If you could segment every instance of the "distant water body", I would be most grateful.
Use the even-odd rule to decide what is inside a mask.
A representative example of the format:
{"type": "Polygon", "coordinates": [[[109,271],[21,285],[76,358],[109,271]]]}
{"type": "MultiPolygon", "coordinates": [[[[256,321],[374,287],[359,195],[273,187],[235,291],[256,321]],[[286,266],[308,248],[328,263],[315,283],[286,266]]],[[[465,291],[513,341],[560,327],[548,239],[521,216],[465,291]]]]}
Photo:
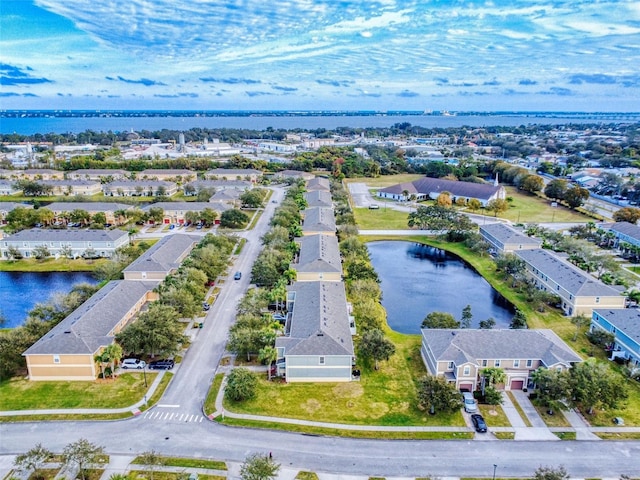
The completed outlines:
{"type": "Polygon", "coordinates": [[[44,117],[0,118],[0,133],[5,134],[15,133],[24,135],[54,133],[77,133],[89,130],[106,132],[139,131],[143,130],[154,131],[165,129],[174,130],[188,130],[192,128],[225,128],[234,129],[265,130],[269,127],[288,130],[297,129],[311,130],[321,128],[330,130],[340,127],[363,128],[382,128],[405,122],[418,126],[429,128],[442,128],[468,126],[477,127],[503,126],[508,127],[537,124],[548,125],[563,125],[568,124],[637,122],[640,118],[637,114],[622,114],[563,116],[559,114],[532,114],[530,115],[467,115],[439,116],[417,115],[349,115],[303,116],[192,116],[114,117],[44,117]]]}

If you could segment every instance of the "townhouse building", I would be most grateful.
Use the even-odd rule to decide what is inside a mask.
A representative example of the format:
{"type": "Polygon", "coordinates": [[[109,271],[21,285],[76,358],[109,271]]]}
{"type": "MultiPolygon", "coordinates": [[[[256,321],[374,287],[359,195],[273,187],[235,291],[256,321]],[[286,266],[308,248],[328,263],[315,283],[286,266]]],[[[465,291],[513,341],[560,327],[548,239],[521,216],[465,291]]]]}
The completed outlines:
{"type": "Polygon", "coordinates": [[[305,281],[342,281],[342,266],[337,237],[333,235],[319,234],[304,236],[299,239],[300,247],[299,253],[294,261],[291,265],[292,269],[296,270],[298,282],[305,281]]]}
{"type": "Polygon", "coordinates": [[[492,223],[485,225],[481,225],[479,232],[483,239],[491,245],[491,248],[500,253],[511,253],[518,250],[522,250],[537,249],[541,248],[542,240],[524,234],[523,232],[503,223],[492,223]]]}
{"type": "Polygon", "coordinates": [[[590,331],[601,330],[614,334],[614,344],[611,346],[612,352],[611,358],[621,358],[626,360],[635,367],[640,366],[640,309],[635,308],[621,309],[602,309],[598,308],[593,311],[590,327],[590,331]]]}
{"type": "Polygon", "coordinates": [[[430,375],[446,378],[447,382],[455,384],[457,389],[471,392],[482,388],[482,369],[492,367],[502,368],[506,376],[504,390],[521,390],[532,385],[531,374],[540,367],[551,369],[566,370],[582,359],[550,329],[422,329],[421,357],[430,375]]]}
{"type": "Polygon", "coordinates": [[[157,196],[161,193],[165,196],[169,197],[175,195],[178,191],[178,186],[175,182],[148,180],[117,180],[102,186],[102,190],[105,196],[157,196]]]}
{"type": "Polygon", "coordinates": [[[537,288],[547,291],[560,297],[561,308],[567,316],[576,316],[582,314],[590,317],[594,308],[625,308],[625,297],[616,289],[605,284],[556,255],[545,249],[515,250],[514,253],[525,262],[527,275],[533,280],[537,288]]]}

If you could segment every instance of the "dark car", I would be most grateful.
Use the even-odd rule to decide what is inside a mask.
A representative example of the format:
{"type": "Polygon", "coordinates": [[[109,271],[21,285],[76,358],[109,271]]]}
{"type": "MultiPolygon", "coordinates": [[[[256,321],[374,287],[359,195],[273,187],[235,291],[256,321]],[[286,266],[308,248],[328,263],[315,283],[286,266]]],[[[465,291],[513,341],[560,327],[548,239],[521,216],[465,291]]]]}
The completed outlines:
{"type": "Polygon", "coordinates": [[[240,280],[242,275],[241,272],[237,271],[234,276],[234,280],[240,280]]]}
{"type": "Polygon", "coordinates": [[[158,360],[150,362],[148,368],[151,369],[161,369],[168,370],[173,368],[175,364],[174,360],[170,359],[160,359],[162,360],[158,360]]]}
{"type": "Polygon", "coordinates": [[[482,433],[486,433],[487,431],[487,426],[483,417],[479,414],[472,414],[471,416],[471,420],[476,431],[482,433]]]}
{"type": "Polygon", "coordinates": [[[202,305],[202,307],[204,311],[208,311],[210,308],[210,304],[206,302],[203,302],[202,305]]]}

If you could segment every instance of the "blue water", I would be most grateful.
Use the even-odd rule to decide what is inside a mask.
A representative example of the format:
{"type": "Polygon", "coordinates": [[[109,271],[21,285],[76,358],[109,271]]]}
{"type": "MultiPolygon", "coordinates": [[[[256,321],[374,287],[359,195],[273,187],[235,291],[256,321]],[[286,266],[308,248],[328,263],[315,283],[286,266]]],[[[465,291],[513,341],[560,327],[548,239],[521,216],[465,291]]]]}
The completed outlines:
{"type": "Polygon", "coordinates": [[[191,128],[231,128],[259,130],[265,130],[269,127],[276,129],[315,129],[319,128],[332,129],[339,127],[363,128],[372,127],[390,127],[397,123],[407,122],[413,125],[429,128],[441,128],[467,126],[476,127],[501,126],[517,126],[534,124],[603,123],[630,120],[621,113],[619,118],[545,116],[541,115],[467,115],[445,116],[399,115],[293,116],[253,116],[203,117],[199,116],[161,117],[90,117],[74,118],[42,117],[0,118],[0,133],[15,133],[27,135],[38,133],[76,133],[88,130],[121,132],[146,130],[153,131],[164,129],[177,130],[187,130],[191,128]]]}
{"type": "Polygon", "coordinates": [[[44,303],[56,293],[69,293],[75,284],[84,283],[97,284],[91,273],[85,272],[52,272],[48,273],[0,272],[0,312],[6,320],[4,327],[15,327],[21,325],[26,320],[28,312],[38,303],[44,303]]]}
{"type": "Polygon", "coordinates": [[[387,323],[392,329],[402,333],[419,334],[422,321],[430,312],[448,312],[459,321],[465,305],[471,305],[472,318],[472,328],[478,328],[479,322],[491,317],[496,320],[495,328],[507,328],[513,316],[513,308],[477,272],[460,259],[440,249],[405,241],[382,241],[367,243],[371,261],[380,278],[383,295],[382,304],[387,312],[387,323]]]}

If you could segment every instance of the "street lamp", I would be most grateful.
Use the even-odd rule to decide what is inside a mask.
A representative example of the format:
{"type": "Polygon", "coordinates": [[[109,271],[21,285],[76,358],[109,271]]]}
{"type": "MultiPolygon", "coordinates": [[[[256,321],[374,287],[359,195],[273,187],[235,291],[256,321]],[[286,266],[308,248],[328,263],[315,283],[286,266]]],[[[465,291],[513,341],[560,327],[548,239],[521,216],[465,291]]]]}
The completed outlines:
{"type": "Polygon", "coordinates": [[[497,464],[493,464],[493,480],[495,480],[496,476],[496,472],[497,464]]]}

